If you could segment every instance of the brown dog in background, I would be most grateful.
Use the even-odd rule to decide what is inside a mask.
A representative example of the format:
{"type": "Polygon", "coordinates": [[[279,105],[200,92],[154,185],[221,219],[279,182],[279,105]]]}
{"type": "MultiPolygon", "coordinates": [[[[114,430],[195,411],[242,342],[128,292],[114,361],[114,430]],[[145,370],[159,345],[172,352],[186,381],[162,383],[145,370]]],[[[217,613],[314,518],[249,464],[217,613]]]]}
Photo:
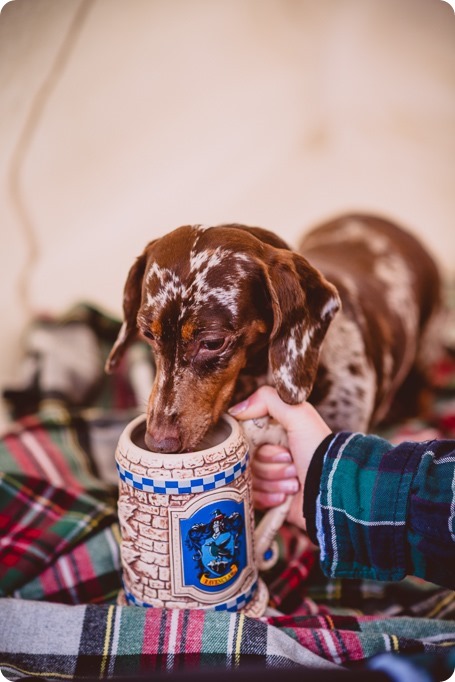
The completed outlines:
{"type": "Polygon", "coordinates": [[[387,220],[367,215],[346,215],[308,232],[300,245],[301,255],[291,250],[282,239],[267,230],[240,225],[184,226],[148,244],[129,272],[124,291],[124,323],[106,364],[108,373],[115,368],[128,344],[140,333],[151,344],[157,369],[147,409],[146,445],[154,451],[179,452],[193,449],[229,405],[250,395],[260,384],[274,385],[283,401],[294,404],[309,398],[333,430],[364,431],[386,416],[396,393],[414,366],[422,363],[422,344],[440,304],[440,280],[436,265],[425,249],[412,235],[387,220]]]}

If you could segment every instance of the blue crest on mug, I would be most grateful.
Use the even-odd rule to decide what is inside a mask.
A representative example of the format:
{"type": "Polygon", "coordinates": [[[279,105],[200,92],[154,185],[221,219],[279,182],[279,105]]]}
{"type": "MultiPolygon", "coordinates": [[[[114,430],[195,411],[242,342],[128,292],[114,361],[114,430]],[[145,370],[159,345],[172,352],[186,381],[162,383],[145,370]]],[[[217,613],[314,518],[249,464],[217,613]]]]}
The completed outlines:
{"type": "Polygon", "coordinates": [[[245,512],[244,503],[226,499],[207,504],[188,518],[180,519],[180,533],[182,550],[181,557],[183,572],[183,583],[188,586],[194,586],[206,592],[215,593],[233,585],[247,563],[247,553],[245,529],[245,512]]]}

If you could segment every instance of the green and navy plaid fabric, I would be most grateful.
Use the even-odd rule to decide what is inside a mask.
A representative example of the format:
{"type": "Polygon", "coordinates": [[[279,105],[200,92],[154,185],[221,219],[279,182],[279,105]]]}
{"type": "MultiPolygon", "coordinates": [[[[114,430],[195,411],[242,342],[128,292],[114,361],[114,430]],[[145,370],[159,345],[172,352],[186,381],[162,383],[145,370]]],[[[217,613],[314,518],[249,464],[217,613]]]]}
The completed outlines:
{"type": "Polygon", "coordinates": [[[441,585],[453,586],[455,571],[455,466],[455,454],[454,441],[442,440],[419,443],[406,442],[394,447],[387,441],[372,435],[341,433],[333,437],[325,456],[316,508],[317,532],[321,553],[321,564],[327,576],[397,581],[409,574],[422,577],[441,585]]]}

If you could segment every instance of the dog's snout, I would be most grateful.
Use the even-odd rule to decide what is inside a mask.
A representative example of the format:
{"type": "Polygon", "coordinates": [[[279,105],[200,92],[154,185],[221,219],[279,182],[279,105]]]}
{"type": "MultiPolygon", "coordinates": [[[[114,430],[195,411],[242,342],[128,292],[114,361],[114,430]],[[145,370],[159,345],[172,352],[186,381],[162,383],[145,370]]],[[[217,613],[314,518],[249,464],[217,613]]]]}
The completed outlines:
{"type": "Polygon", "coordinates": [[[145,442],[147,447],[153,452],[172,453],[176,453],[180,451],[182,444],[180,438],[177,434],[171,435],[167,434],[162,436],[158,434],[154,434],[147,432],[145,435],[145,442]]]}

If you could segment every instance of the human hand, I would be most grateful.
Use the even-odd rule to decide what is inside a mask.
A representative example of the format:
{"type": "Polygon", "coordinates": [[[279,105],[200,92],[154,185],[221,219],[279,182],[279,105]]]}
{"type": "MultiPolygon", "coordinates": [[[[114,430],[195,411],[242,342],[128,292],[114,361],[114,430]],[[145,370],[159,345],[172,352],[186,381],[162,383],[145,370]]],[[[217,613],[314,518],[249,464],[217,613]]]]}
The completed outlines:
{"type": "Polygon", "coordinates": [[[229,412],[240,421],[263,417],[269,415],[278,421],[287,433],[289,450],[277,445],[267,444],[260,446],[252,457],[253,499],[256,507],[262,509],[276,506],[282,503],[288,494],[295,494],[287,519],[290,522],[305,529],[305,521],[303,515],[303,493],[306,476],[311,459],[318,446],[331,431],[314,407],[306,402],[296,405],[289,405],[281,400],[273,387],[262,386],[246,400],[230,408],[229,412]]]}

